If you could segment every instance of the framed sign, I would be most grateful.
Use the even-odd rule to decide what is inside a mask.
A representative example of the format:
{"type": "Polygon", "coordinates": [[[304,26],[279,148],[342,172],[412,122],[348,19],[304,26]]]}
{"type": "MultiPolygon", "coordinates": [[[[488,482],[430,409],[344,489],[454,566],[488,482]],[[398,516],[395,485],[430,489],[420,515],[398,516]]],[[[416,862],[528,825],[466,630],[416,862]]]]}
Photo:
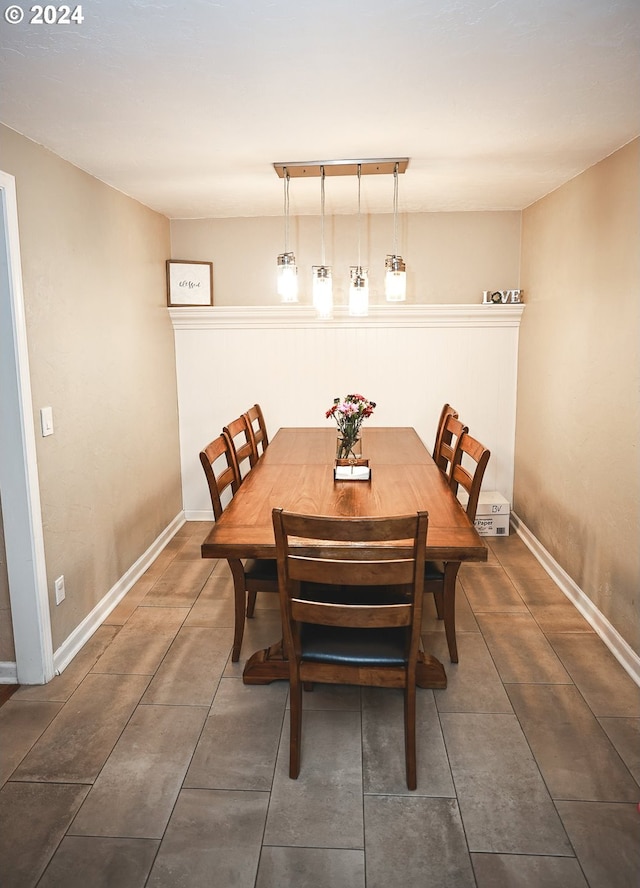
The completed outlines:
{"type": "Polygon", "coordinates": [[[179,260],[167,260],[166,264],[167,284],[167,303],[169,307],[182,306],[213,306],[213,266],[212,262],[179,260]]]}

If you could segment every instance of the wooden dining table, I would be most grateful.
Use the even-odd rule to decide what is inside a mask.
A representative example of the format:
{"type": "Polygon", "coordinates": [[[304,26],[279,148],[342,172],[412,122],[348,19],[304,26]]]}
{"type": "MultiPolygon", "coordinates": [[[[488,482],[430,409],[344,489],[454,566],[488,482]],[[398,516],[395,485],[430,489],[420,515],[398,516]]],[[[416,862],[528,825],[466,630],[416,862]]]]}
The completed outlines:
{"type": "MultiPolygon", "coordinates": [[[[487,549],[415,430],[408,427],[367,427],[362,434],[363,457],[369,460],[371,480],[334,480],[336,433],[332,428],[281,428],[243,482],[202,544],[201,553],[204,558],[276,558],[276,552],[271,511],[277,507],[301,513],[340,517],[372,516],[379,517],[412,513],[422,510],[428,511],[427,556],[429,560],[449,562],[487,561],[487,549]]],[[[245,664],[243,679],[246,684],[263,684],[288,677],[288,666],[279,638],[269,648],[255,652],[245,664]]],[[[422,687],[446,688],[446,675],[443,664],[427,652],[422,652],[417,682],[422,687]]]]}

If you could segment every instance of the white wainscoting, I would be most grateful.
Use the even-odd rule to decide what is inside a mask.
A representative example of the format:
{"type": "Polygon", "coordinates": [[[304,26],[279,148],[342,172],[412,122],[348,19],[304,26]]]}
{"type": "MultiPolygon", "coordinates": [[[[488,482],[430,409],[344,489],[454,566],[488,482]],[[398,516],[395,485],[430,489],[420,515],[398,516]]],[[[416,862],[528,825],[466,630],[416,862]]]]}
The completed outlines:
{"type": "Polygon", "coordinates": [[[258,401],[262,406],[271,438],[281,426],[326,426],[325,413],[335,397],[358,391],[378,404],[374,415],[364,425],[363,445],[366,452],[366,425],[414,427],[430,451],[440,410],[445,400],[454,405],[473,434],[492,450],[483,488],[501,492],[511,503],[513,482],[518,337],[523,305],[417,305],[373,307],[368,318],[351,318],[339,308],[331,321],[319,321],[311,308],[302,306],[169,308],[175,335],[184,509],[187,520],[212,518],[208,490],[197,454],[229,422],[258,401]]]}

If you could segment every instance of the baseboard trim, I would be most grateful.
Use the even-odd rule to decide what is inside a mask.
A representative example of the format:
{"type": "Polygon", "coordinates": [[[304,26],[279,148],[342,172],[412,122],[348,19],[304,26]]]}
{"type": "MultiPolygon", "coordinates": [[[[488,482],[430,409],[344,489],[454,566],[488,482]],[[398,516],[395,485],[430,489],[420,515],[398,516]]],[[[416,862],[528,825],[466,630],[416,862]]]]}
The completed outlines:
{"type": "Polygon", "coordinates": [[[142,555],[126,572],[54,653],[54,667],[56,674],[60,674],[66,667],[127,593],[152,563],[185,522],[184,512],[180,512],[142,555]]]}
{"type": "Polygon", "coordinates": [[[556,561],[514,512],[511,512],[511,524],[515,531],[553,580],[592,627],[636,684],[640,686],[640,658],[609,621],[556,561]]]}
{"type": "Polygon", "coordinates": [[[0,684],[17,684],[17,665],[15,661],[0,661],[0,684]]]}
{"type": "Polygon", "coordinates": [[[186,521],[213,521],[214,519],[213,511],[211,509],[207,510],[191,510],[184,512],[186,521]]]}

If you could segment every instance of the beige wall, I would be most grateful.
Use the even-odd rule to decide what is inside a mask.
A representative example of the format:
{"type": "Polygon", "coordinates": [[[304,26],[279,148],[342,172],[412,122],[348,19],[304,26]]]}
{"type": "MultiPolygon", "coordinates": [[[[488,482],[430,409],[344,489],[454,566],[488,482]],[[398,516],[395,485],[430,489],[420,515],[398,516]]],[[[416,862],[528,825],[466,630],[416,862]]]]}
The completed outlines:
{"type": "Polygon", "coordinates": [[[169,255],[169,220],[114,190],[9,129],[0,126],[1,167],[16,178],[26,318],[46,556],[51,605],[54,651],[176,516],[181,510],[181,498],[174,347],[172,330],[166,307],[165,260],[169,255]],[[39,407],[52,406],[55,434],[46,438],[39,437],[39,407]],[[65,575],[66,601],[56,607],[52,593],[53,579],[65,575]]]}
{"type": "Polygon", "coordinates": [[[640,144],[638,139],[530,207],[523,214],[522,281],[527,303],[520,334],[514,508],[521,519],[636,652],[640,650],[638,479],[640,283],[640,144]]]}
{"type": "MultiPolygon", "coordinates": [[[[433,304],[474,303],[481,301],[483,289],[517,288],[519,284],[520,238],[521,213],[517,212],[469,212],[465,213],[428,213],[404,215],[399,219],[399,250],[407,265],[408,302],[433,304]]],[[[280,217],[176,220],[171,223],[172,258],[212,261],[214,269],[214,302],[218,305],[259,305],[276,304],[276,256],[284,250],[284,223],[280,217]]],[[[346,304],[349,267],[358,263],[357,216],[333,216],[325,220],[326,263],[333,266],[335,304],[346,304]]],[[[393,251],[393,216],[373,215],[362,218],[361,261],[370,271],[371,304],[384,304],[383,288],[384,258],[393,251]]],[[[310,305],[311,267],[321,262],[321,229],[319,217],[301,216],[291,220],[290,247],[295,253],[299,271],[300,301],[310,305]]]]}

